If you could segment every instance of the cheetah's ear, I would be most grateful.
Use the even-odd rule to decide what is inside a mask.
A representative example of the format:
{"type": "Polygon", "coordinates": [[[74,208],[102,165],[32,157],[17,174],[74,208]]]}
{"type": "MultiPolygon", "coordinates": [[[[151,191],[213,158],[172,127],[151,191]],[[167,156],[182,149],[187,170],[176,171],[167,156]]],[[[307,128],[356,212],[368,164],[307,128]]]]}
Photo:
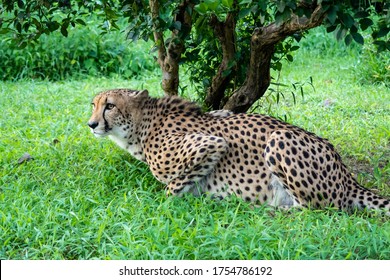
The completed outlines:
{"type": "Polygon", "coordinates": [[[149,94],[148,90],[144,89],[145,90],[141,90],[136,93],[135,96],[139,98],[145,98],[149,96],[149,94]]]}

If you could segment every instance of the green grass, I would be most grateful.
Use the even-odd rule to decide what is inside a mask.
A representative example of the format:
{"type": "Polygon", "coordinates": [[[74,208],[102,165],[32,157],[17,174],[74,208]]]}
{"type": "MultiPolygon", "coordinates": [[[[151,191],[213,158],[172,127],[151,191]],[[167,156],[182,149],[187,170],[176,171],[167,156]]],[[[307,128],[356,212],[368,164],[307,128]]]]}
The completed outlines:
{"type": "MultiPolygon", "coordinates": [[[[162,185],[153,178],[145,165],[133,159],[107,139],[95,139],[85,124],[90,116],[90,100],[99,90],[118,87],[147,88],[153,95],[162,95],[158,73],[148,73],[136,80],[93,78],[81,81],[48,82],[26,81],[0,83],[0,105],[2,109],[0,128],[0,259],[390,259],[390,218],[359,212],[350,215],[334,210],[315,211],[309,210],[276,211],[267,207],[253,208],[235,197],[217,202],[206,197],[166,198],[162,185]],[[18,159],[27,152],[35,159],[18,165],[18,159]]],[[[389,89],[381,84],[374,85],[358,84],[354,75],[357,58],[352,55],[335,57],[319,57],[317,53],[303,51],[297,54],[294,64],[285,66],[281,81],[286,84],[308,80],[312,75],[315,91],[306,84],[304,98],[297,94],[295,106],[288,87],[284,89],[286,98],[271,106],[272,115],[282,117],[286,115],[289,121],[329,139],[334,144],[363,184],[384,195],[390,196],[390,171],[389,154],[390,132],[389,89]]],[[[267,105],[258,111],[269,112],[267,105]]]]}

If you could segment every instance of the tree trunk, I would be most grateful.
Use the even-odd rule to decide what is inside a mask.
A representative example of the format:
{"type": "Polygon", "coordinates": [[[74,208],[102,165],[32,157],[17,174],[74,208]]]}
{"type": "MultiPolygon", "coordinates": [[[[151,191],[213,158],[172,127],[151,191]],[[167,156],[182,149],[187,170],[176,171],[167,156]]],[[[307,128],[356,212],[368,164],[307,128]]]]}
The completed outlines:
{"type": "Polygon", "coordinates": [[[234,58],[236,50],[235,27],[235,16],[233,13],[229,13],[226,18],[225,22],[219,22],[215,15],[212,16],[210,23],[213,27],[215,35],[219,40],[221,45],[223,58],[215,76],[213,77],[211,85],[208,90],[205,102],[207,106],[212,108],[214,110],[218,110],[221,106],[221,102],[224,97],[225,91],[229,83],[236,73],[236,69],[235,65],[230,65],[234,63],[234,58]]]}
{"type": "Polygon", "coordinates": [[[184,40],[191,30],[191,15],[188,14],[188,10],[193,8],[194,4],[190,3],[190,0],[185,0],[179,5],[177,13],[175,17],[175,22],[180,22],[180,29],[173,29],[169,42],[166,47],[163,32],[159,26],[159,0],[149,0],[150,8],[153,22],[154,36],[154,40],[157,47],[158,54],[157,61],[159,64],[162,71],[162,89],[166,95],[177,95],[179,86],[179,63],[183,52],[185,51],[184,40]]]}
{"type": "Polygon", "coordinates": [[[262,97],[268,88],[271,82],[270,71],[271,60],[276,44],[295,33],[304,31],[320,25],[325,17],[325,12],[320,5],[313,7],[313,12],[310,18],[304,16],[300,17],[293,15],[290,20],[281,24],[272,23],[264,27],[258,28],[253,32],[251,40],[251,49],[250,60],[246,79],[241,87],[235,91],[225,104],[223,109],[230,110],[234,112],[246,112],[253,104],[257,100],[262,97]]]}

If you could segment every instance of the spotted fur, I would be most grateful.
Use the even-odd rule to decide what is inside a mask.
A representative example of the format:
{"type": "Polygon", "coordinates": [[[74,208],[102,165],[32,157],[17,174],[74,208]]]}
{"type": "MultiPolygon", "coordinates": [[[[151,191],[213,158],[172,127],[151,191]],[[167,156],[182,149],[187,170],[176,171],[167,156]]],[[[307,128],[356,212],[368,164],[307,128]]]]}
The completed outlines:
{"type": "Polygon", "coordinates": [[[265,115],[255,114],[233,114],[227,111],[208,113],[202,113],[200,108],[194,104],[177,97],[151,98],[146,90],[141,91],[122,89],[104,91],[93,99],[94,110],[88,124],[96,136],[107,136],[138,159],[147,163],[156,178],[167,185],[168,192],[173,195],[208,193],[221,198],[233,194],[241,197],[246,201],[258,204],[267,203],[274,206],[289,207],[294,206],[320,208],[331,206],[342,209],[359,208],[384,208],[389,212],[390,202],[359,185],[342,162],[339,155],[328,141],[302,129],[265,115]]]}

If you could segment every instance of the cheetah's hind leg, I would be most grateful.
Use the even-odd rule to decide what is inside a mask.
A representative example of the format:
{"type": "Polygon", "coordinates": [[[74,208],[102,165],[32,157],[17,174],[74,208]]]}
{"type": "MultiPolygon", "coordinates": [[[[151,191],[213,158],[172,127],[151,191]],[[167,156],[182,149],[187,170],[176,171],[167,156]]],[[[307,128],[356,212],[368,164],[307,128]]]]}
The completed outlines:
{"type": "Polygon", "coordinates": [[[274,175],[272,175],[272,178],[270,183],[268,187],[270,190],[272,187],[272,196],[269,202],[269,205],[283,210],[288,210],[292,208],[296,208],[296,207],[300,208],[301,206],[298,201],[294,198],[293,194],[285,187],[280,179],[274,175]]]}
{"type": "Polygon", "coordinates": [[[181,159],[184,162],[182,170],[180,170],[180,175],[169,182],[167,186],[168,194],[177,195],[181,195],[188,192],[198,195],[203,192],[203,188],[205,187],[206,178],[213,170],[215,166],[225,154],[228,148],[227,142],[221,137],[197,134],[187,134],[182,140],[182,147],[186,151],[177,151],[177,155],[185,156],[181,159]]]}

